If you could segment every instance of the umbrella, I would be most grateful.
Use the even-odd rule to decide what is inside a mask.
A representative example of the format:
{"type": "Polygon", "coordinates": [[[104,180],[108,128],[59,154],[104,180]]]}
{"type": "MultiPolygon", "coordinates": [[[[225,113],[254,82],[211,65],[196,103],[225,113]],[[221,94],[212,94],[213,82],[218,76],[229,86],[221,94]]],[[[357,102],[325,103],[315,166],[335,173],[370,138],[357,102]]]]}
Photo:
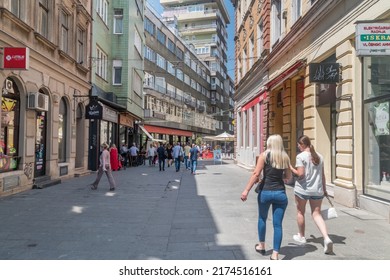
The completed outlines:
{"type": "Polygon", "coordinates": [[[220,141],[224,141],[225,143],[225,151],[226,149],[226,142],[229,141],[234,141],[234,135],[232,135],[226,132],[224,132],[220,134],[215,136],[206,136],[202,138],[206,140],[220,141]]]}
{"type": "Polygon", "coordinates": [[[226,132],[224,132],[214,137],[216,140],[225,141],[225,142],[228,141],[234,141],[234,135],[232,135],[226,132]]]}

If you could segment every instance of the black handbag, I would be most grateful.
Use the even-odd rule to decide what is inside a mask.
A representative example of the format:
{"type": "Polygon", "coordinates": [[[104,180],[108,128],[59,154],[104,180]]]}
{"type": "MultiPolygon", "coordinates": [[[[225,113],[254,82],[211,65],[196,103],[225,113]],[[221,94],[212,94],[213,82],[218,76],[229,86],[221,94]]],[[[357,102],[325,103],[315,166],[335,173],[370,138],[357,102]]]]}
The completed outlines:
{"type": "Polygon", "coordinates": [[[260,180],[257,185],[254,191],[257,193],[260,193],[262,190],[263,189],[265,180],[264,179],[266,178],[264,178],[260,180]]]}

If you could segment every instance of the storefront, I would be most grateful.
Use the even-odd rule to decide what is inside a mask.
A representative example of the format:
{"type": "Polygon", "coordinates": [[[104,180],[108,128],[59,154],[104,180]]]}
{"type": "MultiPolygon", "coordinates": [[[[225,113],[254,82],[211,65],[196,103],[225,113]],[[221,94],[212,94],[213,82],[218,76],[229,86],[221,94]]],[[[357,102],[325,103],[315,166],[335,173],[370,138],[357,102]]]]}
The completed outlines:
{"type": "Polygon", "coordinates": [[[364,143],[363,150],[363,159],[364,164],[363,169],[363,191],[364,195],[377,199],[388,204],[390,200],[390,108],[390,23],[358,22],[356,29],[356,43],[357,55],[361,57],[362,61],[363,81],[363,118],[364,128],[363,139],[364,143]]]}

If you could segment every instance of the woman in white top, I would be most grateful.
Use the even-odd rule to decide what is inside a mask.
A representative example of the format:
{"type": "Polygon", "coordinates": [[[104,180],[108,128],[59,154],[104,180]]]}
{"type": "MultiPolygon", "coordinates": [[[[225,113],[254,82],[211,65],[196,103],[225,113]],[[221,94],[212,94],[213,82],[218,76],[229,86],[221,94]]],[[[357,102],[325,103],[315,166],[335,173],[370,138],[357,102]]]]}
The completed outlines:
{"type": "Polygon", "coordinates": [[[307,201],[309,200],[313,219],[324,238],[324,253],[329,254],[333,253],[333,241],[329,238],[326,226],[321,214],[321,206],[324,195],[327,195],[326,188],[326,184],[324,172],[323,157],[316,152],[308,136],[304,135],[298,139],[298,147],[301,153],[296,156],[296,168],[290,167],[292,173],[298,176],[294,187],[295,199],[297,207],[297,221],[299,233],[293,236],[294,240],[300,243],[306,243],[305,232],[305,209],[307,201]]]}

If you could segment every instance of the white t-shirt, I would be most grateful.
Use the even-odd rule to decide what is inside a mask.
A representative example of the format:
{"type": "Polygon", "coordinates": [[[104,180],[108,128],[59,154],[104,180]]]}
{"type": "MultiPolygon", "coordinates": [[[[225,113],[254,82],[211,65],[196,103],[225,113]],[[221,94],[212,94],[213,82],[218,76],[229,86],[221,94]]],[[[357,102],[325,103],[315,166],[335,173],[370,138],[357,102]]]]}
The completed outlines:
{"type": "Polygon", "coordinates": [[[149,148],[147,152],[148,156],[152,156],[153,157],[155,155],[156,151],[155,147],[151,146],[153,147],[149,148]]]}
{"type": "Polygon", "coordinates": [[[304,178],[297,180],[296,179],[294,191],[298,193],[303,195],[314,196],[320,196],[324,194],[323,190],[322,179],[323,159],[322,155],[318,154],[320,161],[318,165],[314,165],[311,159],[311,152],[304,151],[296,156],[296,168],[300,167],[304,167],[305,171],[304,178]]]}

